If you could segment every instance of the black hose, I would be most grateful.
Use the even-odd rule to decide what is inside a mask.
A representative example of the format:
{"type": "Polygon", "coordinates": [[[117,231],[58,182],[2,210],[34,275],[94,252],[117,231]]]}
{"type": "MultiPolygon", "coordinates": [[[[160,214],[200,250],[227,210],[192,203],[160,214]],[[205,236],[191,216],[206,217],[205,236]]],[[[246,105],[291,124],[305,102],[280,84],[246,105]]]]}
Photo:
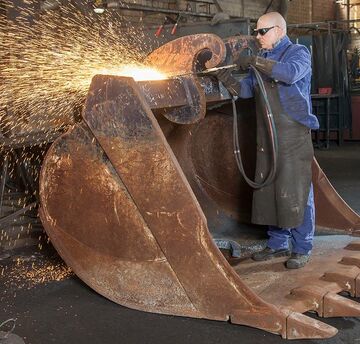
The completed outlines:
{"type": "Polygon", "coordinates": [[[268,5],[265,11],[264,10],[264,14],[266,14],[272,5],[273,4],[273,0],[271,0],[268,5]]]}
{"type": "Polygon", "coordinates": [[[271,145],[272,161],[269,173],[266,177],[263,182],[259,183],[253,181],[247,176],[243,165],[240,147],[239,143],[238,126],[238,116],[236,108],[235,97],[232,98],[233,118],[233,130],[234,152],[236,162],[240,172],[248,185],[255,189],[259,189],[264,187],[270,184],[274,181],[276,175],[278,160],[278,138],[275,124],[274,119],[269,101],[264,83],[262,78],[260,74],[254,66],[250,66],[254,72],[259,85],[260,90],[262,94],[264,100],[266,111],[264,114],[267,127],[270,138],[271,145]]]}

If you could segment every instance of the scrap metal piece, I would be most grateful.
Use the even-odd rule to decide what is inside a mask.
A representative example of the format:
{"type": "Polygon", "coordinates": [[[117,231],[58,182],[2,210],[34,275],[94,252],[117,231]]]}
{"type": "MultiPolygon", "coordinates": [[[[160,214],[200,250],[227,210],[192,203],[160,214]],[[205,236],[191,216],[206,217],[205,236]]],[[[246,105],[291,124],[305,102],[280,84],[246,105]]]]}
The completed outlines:
{"type": "Polygon", "coordinates": [[[10,333],[10,334],[6,332],[0,331],[0,344],[25,344],[25,343],[23,339],[17,335],[13,333],[10,333]]]}
{"type": "Polygon", "coordinates": [[[235,241],[227,239],[214,239],[215,245],[220,249],[229,250],[230,252],[231,257],[237,258],[241,257],[241,248],[239,244],[235,241]]]}
{"type": "Polygon", "coordinates": [[[13,332],[16,326],[16,320],[18,319],[12,319],[12,318],[5,321],[0,324],[0,328],[4,328],[6,324],[11,323],[12,323],[12,327],[7,331],[0,331],[0,344],[25,344],[24,340],[22,338],[15,334],[13,332]]]}

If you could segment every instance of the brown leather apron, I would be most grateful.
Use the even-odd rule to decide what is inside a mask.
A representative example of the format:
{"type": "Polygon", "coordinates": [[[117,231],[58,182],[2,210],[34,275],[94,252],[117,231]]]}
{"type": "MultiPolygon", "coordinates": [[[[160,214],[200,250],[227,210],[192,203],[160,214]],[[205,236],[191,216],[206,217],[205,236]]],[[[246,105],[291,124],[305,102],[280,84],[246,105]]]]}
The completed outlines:
{"type": "MultiPolygon", "coordinates": [[[[264,82],[274,117],[278,139],[278,161],[277,172],[273,183],[260,189],[255,190],[253,194],[252,222],[256,224],[272,225],[284,228],[293,228],[299,226],[303,221],[305,208],[309,194],[312,174],[311,170],[313,155],[313,149],[310,129],[294,120],[286,114],[280,102],[278,87],[277,83],[265,77],[264,82]]],[[[255,181],[259,183],[265,179],[270,167],[271,160],[270,139],[265,124],[263,98],[257,86],[255,93],[257,108],[257,153],[255,181]]]]}

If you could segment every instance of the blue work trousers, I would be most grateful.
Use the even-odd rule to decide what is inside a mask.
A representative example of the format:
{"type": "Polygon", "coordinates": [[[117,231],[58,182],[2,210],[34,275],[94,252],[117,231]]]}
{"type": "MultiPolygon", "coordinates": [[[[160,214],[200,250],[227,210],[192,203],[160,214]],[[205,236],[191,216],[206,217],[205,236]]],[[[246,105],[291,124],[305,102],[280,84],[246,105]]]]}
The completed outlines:
{"type": "Polygon", "coordinates": [[[315,229],[315,210],[313,189],[313,185],[311,183],[310,190],[308,199],[304,214],[304,219],[303,223],[299,226],[295,228],[282,228],[274,226],[269,226],[268,232],[269,238],[267,245],[269,247],[276,250],[289,248],[289,239],[291,239],[292,247],[292,252],[302,254],[310,254],[313,246],[313,240],[315,229]]]}

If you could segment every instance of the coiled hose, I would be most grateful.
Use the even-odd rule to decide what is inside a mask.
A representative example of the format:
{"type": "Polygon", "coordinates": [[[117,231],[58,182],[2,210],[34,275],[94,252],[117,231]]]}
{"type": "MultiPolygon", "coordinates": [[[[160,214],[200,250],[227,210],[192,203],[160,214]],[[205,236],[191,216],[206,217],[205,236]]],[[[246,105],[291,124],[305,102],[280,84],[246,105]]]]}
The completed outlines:
{"type": "Polygon", "coordinates": [[[235,102],[236,98],[232,96],[233,122],[233,133],[234,153],[236,162],[240,172],[243,177],[249,186],[255,189],[259,189],[264,187],[272,183],[276,175],[278,160],[278,138],[275,124],[273,115],[263,80],[259,72],[254,66],[250,65],[254,73],[259,85],[260,91],[263,97],[265,105],[266,111],[264,114],[267,125],[267,130],[269,134],[270,138],[271,151],[272,159],[270,169],[268,174],[262,183],[258,183],[250,179],[246,174],[243,164],[239,142],[238,125],[238,116],[235,102]]]}

